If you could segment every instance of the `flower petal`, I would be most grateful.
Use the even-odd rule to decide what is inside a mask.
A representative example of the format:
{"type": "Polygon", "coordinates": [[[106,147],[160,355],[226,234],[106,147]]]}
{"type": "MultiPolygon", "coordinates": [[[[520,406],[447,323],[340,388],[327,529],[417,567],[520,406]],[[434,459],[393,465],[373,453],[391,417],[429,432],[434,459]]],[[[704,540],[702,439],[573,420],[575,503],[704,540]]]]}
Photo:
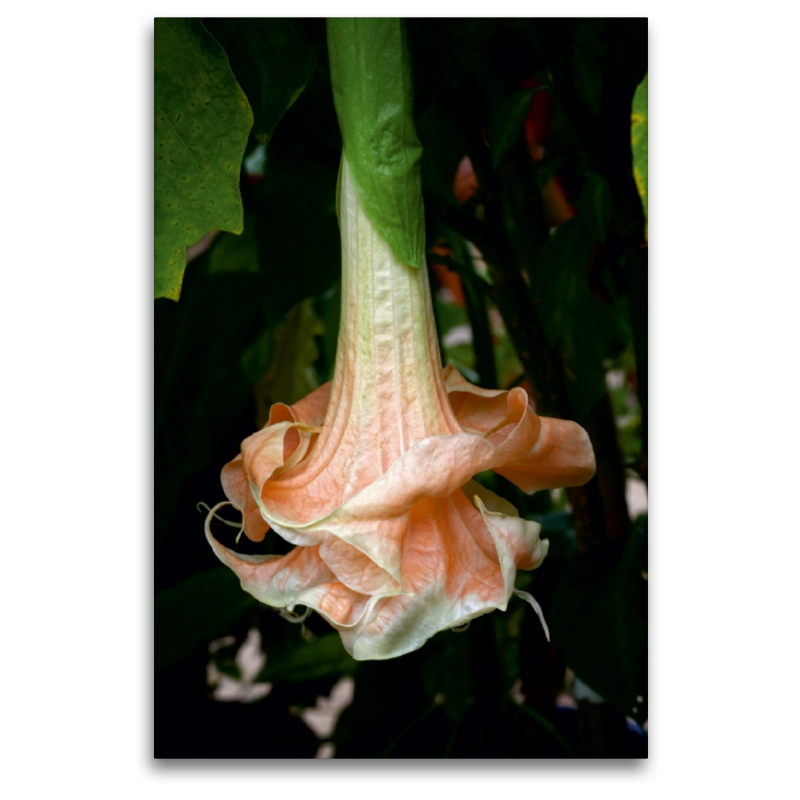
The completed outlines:
{"type": "Polygon", "coordinates": [[[498,462],[493,469],[529,494],[539,490],[583,485],[593,477],[596,469],[593,449],[588,436],[582,427],[571,421],[537,416],[527,402],[527,395],[519,386],[509,392],[482,389],[469,383],[450,364],[442,373],[456,418],[463,427],[485,434],[498,448],[498,462]],[[517,447],[508,447],[505,441],[519,437],[518,430],[522,427],[512,412],[522,412],[524,417],[534,421],[529,424],[538,431],[534,444],[520,453],[517,447]],[[512,458],[504,458],[513,450],[517,451],[512,458]],[[507,427],[515,422],[516,428],[507,427]]]}
{"type": "Polygon", "coordinates": [[[300,422],[311,426],[320,427],[324,421],[331,391],[331,382],[327,382],[301,400],[291,406],[283,403],[273,404],[270,410],[269,424],[272,425],[278,422],[300,422]]]}
{"type": "Polygon", "coordinates": [[[273,425],[268,425],[242,442],[243,467],[248,477],[258,488],[259,493],[266,482],[278,471],[291,468],[305,456],[311,444],[312,436],[319,430],[302,423],[281,422],[273,425]]]}
{"type": "Polygon", "coordinates": [[[318,611],[335,626],[355,626],[364,616],[370,606],[370,598],[352,591],[337,581],[328,567],[320,557],[317,547],[297,547],[284,556],[251,556],[234,553],[216,540],[210,530],[210,523],[222,503],[210,511],[205,524],[206,537],[219,559],[236,573],[242,584],[242,588],[262,603],[275,607],[293,610],[296,605],[305,605],[318,611]]]}
{"type": "Polygon", "coordinates": [[[529,494],[541,489],[549,489],[579,486],[586,483],[594,476],[596,469],[595,457],[591,442],[585,430],[575,422],[553,418],[541,417],[541,434],[535,445],[522,455],[495,471],[529,494]]]}
{"type": "Polygon", "coordinates": [[[241,454],[223,467],[221,478],[223,489],[229,500],[243,515],[243,526],[245,534],[251,541],[258,542],[263,540],[270,526],[264,519],[248,486],[247,478],[244,472],[243,459],[241,454]]]}

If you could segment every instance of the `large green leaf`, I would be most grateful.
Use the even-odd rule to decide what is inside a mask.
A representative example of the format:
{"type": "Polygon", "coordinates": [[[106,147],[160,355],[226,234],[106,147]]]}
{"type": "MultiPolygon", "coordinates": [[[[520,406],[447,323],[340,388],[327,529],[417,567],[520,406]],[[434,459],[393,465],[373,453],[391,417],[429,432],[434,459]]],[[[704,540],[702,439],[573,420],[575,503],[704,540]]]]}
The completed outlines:
{"type": "Polygon", "coordinates": [[[353,179],[359,198],[371,220],[390,245],[399,259],[412,266],[419,267],[424,263],[425,231],[420,164],[423,150],[414,129],[410,58],[404,21],[393,18],[369,19],[332,19],[328,20],[328,43],[334,98],[342,134],[345,154],[351,167],[353,179]]]}
{"type": "Polygon", "coordinates": [[[552,597],[551,608],[551,628],[554,640],[562,651],[566,664],[587,684],[626,714],[642,722],[647,719],[648,698],[647,683],[647,519],[642,517],[624,543],[614,542],[601,551],[575,556],[561,578],[552,597]]]}
{"type": "Polygon", "coordinates": [[[253,135],[263,144],[267,143],[285,112],[295,101],[313,75],[316,62],[316,51],[295,21],[287,18],[226,18],[204,20],[204,24],[222,46],[228,56],[231,68],[252,106],[254,118],[253,135]]]}
{"type": "Polygon", "coordinates": [[[641,198],[645,216],[645,238],[647,238],[648,216],[648,79],[646,74],[644,79],[637,88],[633,98],[631,138],[633,151],[633,172],[638,192],[641,198]]]}
{"type": "Polygon", "coordinates": [[[241,233],[243,226],[243,212],[239,188],[240,168],[253,118],[248,100],[234,78],[223,50],[197,19],[155,19],[155,297],[179,298],[185,265],[185,249],[213,229],[241,233]]]}
{"type": "Polygon", "coordinates": [[[229,632],[229,628],[246,612],[257,604],[253,597],[242,590],[239,580],[229,569],[222,567],[199,572],[175,586],[157,593],[155,601],[155,674],[159,673],[187,657],[200,646],[229,632]]]}

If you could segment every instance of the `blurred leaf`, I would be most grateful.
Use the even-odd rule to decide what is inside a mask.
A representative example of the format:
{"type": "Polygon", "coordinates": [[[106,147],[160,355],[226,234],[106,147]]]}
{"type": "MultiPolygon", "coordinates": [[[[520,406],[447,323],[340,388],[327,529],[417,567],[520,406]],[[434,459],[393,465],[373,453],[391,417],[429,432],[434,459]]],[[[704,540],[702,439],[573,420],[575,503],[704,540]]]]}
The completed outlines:
{"type": "Polygon", "coordinates": [[[589,268],[592,255],[592,240],[587,227],[580,218],[574,218],[561,225],[543,247],[532,284],[535,296],[541,300],[541,321],[549,343],[559,349],[565,364],[568,391],[579,420],[584,421],[605,390],[603,359],[617,355],[625,346],[629,338],[622,311],[623,302],[605,303],[593,296],[589,287],[589,268]]]}
{"type": "Polygon", "coordinates": [[[460,18],[453,19],[454,31],[454,37],[457,44],[462,50],[468,50],[491,36],[500,24],[502,20],[495,18],[460,18]]]}
{"type": "Polygon", "coordinates": [[[533,514],[533,518],[542,526],[540,537],[549,541],[548,557],[550,561],[557,560],[566,560],[572,557],[576,551],[576,537],[573,517],[571,512],[564,510],[545,513],[533,514]]]}
{"type": "Polygon", "coordinates": [[[192,654],[197,648],[227,633],[229,628],[246,612],[258,604],[253,597],[242,590],[239,580],[229,569],[222,567],[200,572],[172,587],[156,594],[155,605],[155,673],[158,674],[192,654]]]}
{"type": "Polygon", "coordinates": [[[335,209],[336,174],[310,160],[301,152],[289,149],[279,150],[277,137],[273,144],[264,179],[255,192],[258,215],[257,235],[262,268],[265,278],[264,293],[268,317],[276,322],[303,299],[321,294],[332,286],[341,276],[341,242],[335,209]]]}
{"type": "Polygon", "coordinates": [[[493,117],[489,132],[489,137],[492,148],[492,163],[495,168],[500,164],[503,158],[519,138],[522,133],[524,120],[530,110],[533,94],[547,87],[537,87],[518,91],[506,98],[493,117]]]}
{"type": "Polygon", "coordinates": [[[240,234],[243,226],[243,212],[239,188],[239,173],[253,117],[246,97],[234,78],[223,50],[196,19],[155,19],[155,297],[179,298],[184,269],[186,248],[211,231],[222,230],[240,234]]]}
{"type": "Polygon", "coordinates": [[[584,682],[624,713],[642,722],[647,719],[647,528],[646,518],[640,518],[625,542],[616,541],[593,553],[576,555],[563,574],[552,596],[551,611],[551,627],[554,640],[563,652],[565,661],[584,682]]]}
{"type": "Polygon", "coordinates": [[[536,174],[536,184],[541,192],[554,176],[555,177],[564,162],[564,156],[559,156],[551,157],[549,154],[550,151],[548,147],[548,154],[540,164],[536,174]]]}
{"type": "Polygon", "coordinates": [[[427,661],[422,676],[422,683],[425,694],[431,701],[441,700],[443,709],[448,718],[457,723],[463,719],[469,708],[469,698],[473,690],[474,683],[469,662],[458,648],[458,633],[449,633],[445,638],[446,643],[439,652],[435,652],[427,661]]]}
{"type": "Polygon", "coordinates": [[[595,116],[599,116],[603,87],[603,74],[597,59],[605,54],[606,46],[601,39],[605,21],[597,18],[584,18],[575,21],[573,27],[573,44],[571,52],[571,67],[575,89],[579,97],[595,116]]]}
{"type": "Polygon", "coordinates": [[[413,63],[412,75],[413,81],[413,98],[416,117],[425,112],[447,81],[453,69],[455,58],[455,19],[408,18],[406,22],[413,63]]]}
{"type": "Polygon", "coordinates": [[[355,688],[353,702],[342,712],[334,733],[337,758],[382,756],[389,749],[394,757],[428,757],[442,753],[446,739],[437,723],[444,722],[447,729],[453,724],[441,713],[437,714],[432,712],[440,709],[425,694],[422,684],[430,654],[428,648],[437,648],[436,637],[423,648],[396,659],[357,662],[354,678],[355,688]],[[430,735],[425,720],[436,727],[434,736],[430,735]]]}
{"type": "Polygon", "coordinates": [[[633,100],[631,138],[633,150],[633,171],[637,189],[641,198],[645,216],[645,239],[647,239],[648,211],[648,79],[646,74],[644,79],[637,88],[633,100]]]}
{"type": "Polygon", "coordinates": [[[591,55],[579,50],[574,50],[572,56],[572,68],[576,91],[578,95],[595,116],[599,116],[603,80],[602,73],[596,59],[591,55]]]}
{"type": "Polygon", "coordinates": [[[448,114],[445,114],[434,102],[416,122],[416,127],[423,149],[423,154],[421,167],[423,186],[453,205],[457,204],[454,189],[455,176],[459,165],[468,150],[461,131],[448,114]]]}
{"type": "Polygon", "coordinates": [[[411,66],[405,23],[397,18],[355,19],[328,18],[328,43],[333,91],[347,158],[350,165],[358,196],[368,215],[402,262],[419,268],[424,263],[425,233],[420,163],[423,151],[414,129],[411,66]]]}
{"type": "Polygon", "coordinates": [[[319,381],[314,365],[319,355],[316,337],[324,332],[323,323],[314,311],[312,298],[307,298],[291,310],[282,324],[273,331],[268,331],[242,357],[241,364],[252,380],[257,402],[256,428],[260,428],[268,422],[271,405],[279,401],[288,404],[296,403],[318,387],[319,381]],[[264,364],[264,341],[266,336],[270,353],[269,361],[264,364]]]}
{"type": "Polygon", "coordinates": [[[611,219],[613,208],[613,200],[608,182],[605,177],[594,172],[589,175],[583,186],[579,202],[579,211],[595,242],[605,242],[611,219]]]}
{"type": "Polygon", "coordinates": [[[519,704],[515,707],[521,712],[532,718],[535,722],[547,731],[559,744],[570,758],[577,758],[576,753],[554,725],[543,715],[535,709],[525,704],[519,704]]]}
{"type": "Polygon", "coordinates": [[[232,70],[250,102],[254,114],[253,134],[261,144],[266,144],[286,111],[293,104],[313,75],[316,63],[316,51],[293,19],[274,18],[232,18],[203,20],[205,25],[225,50],[232,70]]]}
{"type": "Polygon", "coordinates": [[[222,234],[210,252],[208,271],[209,275],[234,272],[258,273],[259,269],[260,254],[256,234],[257,218],[252,211],[248,211],[245,215],[242,235],[222,234]]]}
{"type": "Polygon", "coordinates": [[[605,36],[605,31],[607,24],[607,20],[602,18],[594,18],[589,17],[574,19],[572,24],[573,38],[576,46],[595,56],[602,56],[606,54],[607,46],[603,40],[605,36]]]}
{"type": "Polygon", "coordinates": [[[286,640],[283,646],[276,652],[268,651],[266,664],[257,677],[255,682],[268,682],[281,681],[292,682],[305,681],[352,672],[357,662],[345,651],[338,632],[324,635],[309,642],[298,635],[294,641],[286,640]]]}

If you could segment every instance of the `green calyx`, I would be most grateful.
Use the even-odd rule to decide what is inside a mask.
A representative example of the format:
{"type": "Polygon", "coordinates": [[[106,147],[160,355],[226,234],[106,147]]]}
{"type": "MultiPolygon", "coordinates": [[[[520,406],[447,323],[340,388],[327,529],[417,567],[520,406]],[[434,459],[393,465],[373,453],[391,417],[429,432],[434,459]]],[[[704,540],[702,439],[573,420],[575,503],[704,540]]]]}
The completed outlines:
{"type": "Polygon", "coordinates": [[[425,232],[421,177],[422,147],[414,130],[412,85],[409,52],[404,21],[395,18],[381,19],[329,19],[327,23],[328,45],[334,98],[343,139],[344,151],[352,171],[353,183],[368,216],[400,260],[414,268],[424,264],[425,232]]]}

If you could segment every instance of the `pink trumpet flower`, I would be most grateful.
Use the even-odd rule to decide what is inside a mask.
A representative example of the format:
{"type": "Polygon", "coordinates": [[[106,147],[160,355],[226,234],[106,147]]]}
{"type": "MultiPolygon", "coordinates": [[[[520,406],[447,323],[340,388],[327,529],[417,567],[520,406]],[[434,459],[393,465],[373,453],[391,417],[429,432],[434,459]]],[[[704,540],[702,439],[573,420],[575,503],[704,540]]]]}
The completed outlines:
{"type": "MultiPolygon", "coordinates": [[[[285,556],[237,555],[214,539],[209,526],[222,502],[209,512],[205,534],[218,557],[240,577],[243,588],[263,603],[290,611],[301,605],[318,612],[339,632],[346,650],[358,660],[389,659],[416,650],[438,631],[459,626],[494,609],[505,610],[514,590],[515,571],[537,569],[547,553],[548,540],[540,540],[540,524],[520,518],[514,506],[471,479],[475,474],[491,468],[527,492],[582,484],[595,474],[595,458],[587,433],[573,422],[536,416],[522,387],[506,391],[480,389],[467,382],[450,366],[442,370],[426,271],[400,262],[360,205],[345,159],[342,164],[340,207],[343,264],[342,317],[334,379],[292,406],[275,404],[265,427],[243,441],[240,454],[222,469],[222,483],[229,502],[242,513],[242,530],[252,541],[261,541],[270,527],[295,547],[285,556]]],[[[537,603],[528,593],[515,592],[530,602],[545,624],[537,603]]]]}

